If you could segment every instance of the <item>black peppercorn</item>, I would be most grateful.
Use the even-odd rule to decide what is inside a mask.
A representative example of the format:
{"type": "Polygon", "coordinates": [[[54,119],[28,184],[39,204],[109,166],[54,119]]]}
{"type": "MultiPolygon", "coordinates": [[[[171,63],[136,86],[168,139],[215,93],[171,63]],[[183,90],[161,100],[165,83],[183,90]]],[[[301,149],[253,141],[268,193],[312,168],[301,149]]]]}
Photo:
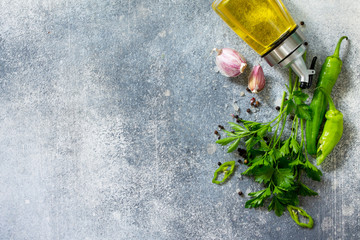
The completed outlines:
{"type": "Polygon", "coordinates": [[[279,111],[280,111],[280,106],[276,106],[276,110],[279,111]]]}
{"type": "Polygon", "coordinates": [[[216,135],[218,135],[219,134],[217,130],[215,130],[214,133],[216,135]]]}
{"type": "Polygon", "coordinates": [[[289,118],[290,120],[294,120],[294,116],[292,114],[289,118]]]}
{"type": "Polygon", "coordinates": [[[239,158],[238,163],[242,164],[242,162],[239,158]]]}
{"type": "Polygon", "coordinates": [[[237,119],[240,117],[238,115],[234,115],[234,118],[237,119]]]}
{"type": "Polygon", "coordinates": [[[218,165],[221,166],[223,164],[220,162],[218,162],[218,165]]]}
{"type": "Polygon", "coordinates": [[[240,191],[238,193],[240,196],[244,194],[242,193],[244,192],[240,191]]]}
{"type": "Polygon", "coordinates": [[[238,148],[238,152],[241,157],[245,158],[247,154],[247,151],[244,149],[238,148]]]}
{"type": "Polygon", "coordinates": [[[236,150],[240,153],[245,153],[246,155],[246,150],[241,148],[239,148],[236,150]]]}
{"type": "Polygon", "coordinates": [[[221,125],[219,125],[217,126],[221,129],[223,129],[225,128],[221,125]]]}
{"type": "Polygon", "coordinates": [[[302,21],[300,23],[301,26],[305,25],[305,23],[306,22],[302,21]]]}
{"type": "Polygon", "coordinates": [[[308,44],[308,42],[304,42],[304,45],[307,46],[308,44]]]}
{"type": "Polygon", "coordinates": [[[249,109],[245,110],[248,112],[246,113],[251,113],[251,110],[249,109]]]}
{"type": "Polygon", "coordinates": [[[221,138],[220,134],[218,137],[218,140],[222,139],[221,138]]]}

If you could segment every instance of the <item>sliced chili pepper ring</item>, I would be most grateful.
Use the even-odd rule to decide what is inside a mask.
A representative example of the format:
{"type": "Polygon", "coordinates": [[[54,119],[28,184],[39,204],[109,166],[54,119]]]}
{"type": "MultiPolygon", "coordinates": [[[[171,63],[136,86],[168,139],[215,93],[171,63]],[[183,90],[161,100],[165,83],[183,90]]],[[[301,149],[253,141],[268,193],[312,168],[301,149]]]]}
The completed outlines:
{"type": "Polygon", "coordinates": [[[287,208],[289,212],[291,217],[299,226],[308,228],[312,228],[314,223],[312,217],[308,214],[302,209],[301,208],[290,205],[288,205],[287,208]],[[302,215],[304,217],[309,219],[308,223],[304,223],[300,222],[298,214],[302,215]]]}
{"type": "Polygon", "coordinates": [[[221,184],[225,182],[230,175],[234,172],[235,168],[235,161],[228,161],[230,162],[226,162],[220,165],[218,169],[214,172],[214,177],[212,181],[212,183],[219,184],[221,184]],[[222,180],[217,180],[219,173],[224,173],[224,176],[222,180]],[[227,169],[230,167],[230,170],[227,169]]]}

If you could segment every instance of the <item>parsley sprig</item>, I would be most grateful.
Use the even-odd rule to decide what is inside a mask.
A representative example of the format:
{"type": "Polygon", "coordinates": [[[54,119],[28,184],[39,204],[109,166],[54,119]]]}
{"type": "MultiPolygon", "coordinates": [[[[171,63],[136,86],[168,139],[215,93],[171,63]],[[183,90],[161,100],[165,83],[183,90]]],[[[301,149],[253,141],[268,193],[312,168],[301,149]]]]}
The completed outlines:
{"type": "MultiPolygon", "coordinates": [[[[290,70],[289,85],[287,85],[288,93],[284,92],[280,109],[278,116],[271,121],[265,123],[243,120],[239,124],[229,121],[229,125],[233,131],[222,130],[228,136],[215,142],[223,146],[228,145],[228,153],[235,151],[241,144],[245,143],[247,154],[248,168],[241,174],[254,177],[255,181],[264,185],[265,189],[255,192],[249,194],[252,198],[246,202],[245,208],[256,208],[262,206],[268,201],[268,211],[274,210],[277,216],[281,216],[286,208],[291,209],[292,219],[298,213],[303,215],[304,210],[296,212],[294,209],[298,209],[299,201],[298,196],[315,196],[317,193],[304,184],[300,177],[303,172],[312,180],[319,181],[322,175],[321,171],[318,169],[309,161],[304,143],[304,121],[311,119],[310,108],[304,103],[309,96],[300,90],[298,77],[293,83],[291,68],[290,70]],[[284,140],[282,139],[287,119],[289,115],[294,115],[290,136],[284,140]],[[265,140],[270,134],[271,136],[270,140],[265,140]],[[299,124],[300,126],[300,136],[299,133],[299,124]],[[288,99],[284,98],[288,95],[288,99]]],[[[312,228],[312,220],[310,216],[306,214],[311,224],[299,224],[300,226],[312,228]]]]}

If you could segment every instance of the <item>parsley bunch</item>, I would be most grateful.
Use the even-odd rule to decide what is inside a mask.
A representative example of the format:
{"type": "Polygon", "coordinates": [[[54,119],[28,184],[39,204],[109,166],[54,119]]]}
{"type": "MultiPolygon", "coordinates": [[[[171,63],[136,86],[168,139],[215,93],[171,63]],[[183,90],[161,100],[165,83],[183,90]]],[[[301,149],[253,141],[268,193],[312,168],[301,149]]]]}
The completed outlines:
{"type": "Polygon", "coordinates": [[[241,143],[245,144],[247,153],[248,167],[242,174],[254,177],[255,181],[264,185],[265,189],[255,192],[249,194],[252,198],[246,202],[245,208],[256,208],[264,205],[265,200],[269,199],[268,210],[274,210],[277,216],[281,216],[287,207],[293,219],[301,226],[312,228],[313,222],[311,218],[304,210],[294,207],[299,205],[299,195],[304,196],[313,196],[318,194],[301,182],[301,174],[304,173],[312,180],[319,181],[322,173],[309,161],[304,143],[304,121],[312,118],[311,117],[309,106],[304,103],[309,96],[302,92],[299,86],[298,77],[293,84],[291,68],[290,68],[288,91],[288,100],[285,98],[287,94],[284,91],[279,115],[270,122],[262,123],[251,121],[241,120],[240,124],[228,122],[233,131],[223,130],[228,136],[215,142],[222,145],[229,145],[228,150],[229,153],[235,151],[241,143]],[[294,116],[290,135],[287,139],[283,140],[282,136],[285,128],[287,119],[290,115],[294,116]],[[309,219],[309,224],[300,223],[294,219],[299,214],[303,215],[304,212],[309,219]]]}

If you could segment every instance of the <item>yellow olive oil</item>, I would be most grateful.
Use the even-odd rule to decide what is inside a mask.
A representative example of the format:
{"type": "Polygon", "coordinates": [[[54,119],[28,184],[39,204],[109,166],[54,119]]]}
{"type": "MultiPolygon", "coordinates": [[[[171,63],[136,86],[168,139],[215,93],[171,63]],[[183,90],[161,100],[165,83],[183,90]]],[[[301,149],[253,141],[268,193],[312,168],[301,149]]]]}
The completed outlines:
{"type": "Polygon", "coordinates": [[[221,18],[250,46],[259,54],[263,55],[270,51],[278,40],[285,36],[294,30],[297,26],[285,7],[280,0],[217,0],[213,2],[212,7],[221,18]]]}

